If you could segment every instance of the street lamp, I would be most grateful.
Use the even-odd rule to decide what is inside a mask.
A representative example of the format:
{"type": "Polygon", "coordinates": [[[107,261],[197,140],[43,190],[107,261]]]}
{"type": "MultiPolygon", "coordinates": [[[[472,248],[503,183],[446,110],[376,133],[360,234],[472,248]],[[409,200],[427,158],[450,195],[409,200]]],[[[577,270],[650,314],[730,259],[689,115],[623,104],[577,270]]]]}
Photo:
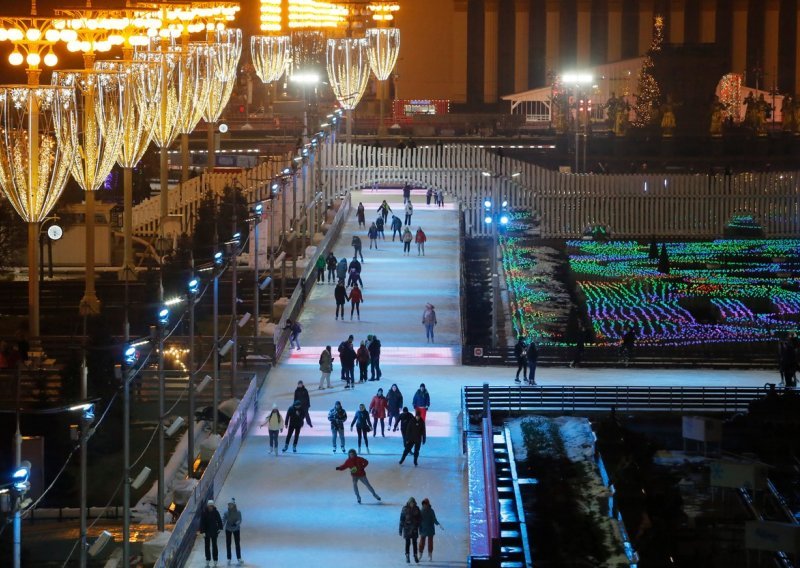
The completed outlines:
{"type": "Polygon", "coordinates": [[[199,291],[200,283],[196,277],[192,277],[187,285],[187,299],[189,306],[189,358],[188,381],[188,427],[187,466],[188,475],[193,478],[193,469],[195,452],[194,449],[194,432],[195,396],[194,377],[196,370],[195,364],[196,360],[195,355],[195,308],[199,291]]]}
{"type": "Polygon", "coordinates": [[[162,306],[159,310],[157,315],[158,327],[154,330],[157,335],[158,355],[158,377],[159,381],[158,394],[158,480],[157,507],[157,530],[162,533],[165,529],[165,444],[164,426],[165,398],[165,377],[164,354],[164,343],[166,332],[166,327],[169,323],[170,311],[168,307],[162,306]]]}
{"type": "MultiPolygon", "coordinates": [[[[490,264],[492,287],[492,316],[491,339],[493,348],[497,348],[498,336],[498,319],[500,306],[499,295],[499,285],[498,250],[499,240],[498,233],[506,227],[509,222],[509,217],[507,213],[508,201],[500,197],[499,193],[498,182],[505,177],[501,174],[484,171],[480,175],[491,180],[491,196],[483,199],[484,217],[484,224],[491,230],[492,243],[490,264]]],[[[513,173],[510,178],[517,178],[520,173],[513,173]]]]}
{"type": "Polygon", "coordinates": [[[591,73],[585,72],[569,72],[562,75],[562,82],[566,85],[572,85],[576,104],[575,131],[575,172],[579,174],[580,170],[579,164],[580,150],[579,144],[581,115],[583,115],[584,123],[584,165],[586,158],[586,152],[588,133],[588,126],[590,118],[591,106],[591,99],[582,99],[585,87],[592,84],[594,79],[591,73]]]}
{"type": "Polygon", "coordinates": [[[260,335],[259,325],[260,311],[260,294],[263,288],[259,280],[259,226],[261,222],[263,213],[263,203],[258,202],[254,207],[252,220],[254,225],[253,232],[254,230],[254,305],[255,327],[254,335],[257,339],[260,335]]]}

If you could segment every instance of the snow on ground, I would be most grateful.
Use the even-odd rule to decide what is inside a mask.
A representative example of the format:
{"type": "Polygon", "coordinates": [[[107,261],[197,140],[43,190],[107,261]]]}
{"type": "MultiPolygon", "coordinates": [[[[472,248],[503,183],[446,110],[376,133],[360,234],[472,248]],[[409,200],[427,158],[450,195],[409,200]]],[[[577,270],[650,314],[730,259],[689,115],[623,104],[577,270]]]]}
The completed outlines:
{"type": "MultiPolygon", "coordinates": [[[[245,442],[223,487],[214,491],[221,509],[234,496],[243,513],[242,546],[246,566],[319,566],[344,559],[364,565],[405,565],[403,541],[397,534],[400,509],[409,496],[429,497],[445,530],[437,531],[434,559],[436,566],[465,566],[469,543],[467,501],[466,464],[461,452],[460,421],[460,389],[464,384],[513,384],[514,368],[460,367],[460,335],[457,213],[452,208],[438,209],[415,197],[412,227],[422,226],[428,236],[425,257],[417,257],[415,245],[410,256],[404,258],[400,242],[392,243],[390,230],[377,251],[370,251],[365,229],[359,231],[365,245],[362,277],[365,284],[361,321],[334,319],[333,285],[321,284],[313,289],[300,320],[302,349],[286,356],[270,373],[258,404],[263,415],[276,402],[283,413],[292,401],[297,381],[302,379],[311,393],[313,429],[303,428],[297,454],[268,455],[267,431],[257,429],[245,442]],[[408,406],[419,383],[425,382],[432,397],[429,438],[421,453],[419,467],[415,468],[410,460],[397,465],[402,448],[396,433],[370,438],[368,477],[383,501],[379,505],[362,489],[362,505],[357,505],[348,473],[333,469],[344,461],[342,453],[333,454],[326,415],[337,399],[342,402],[350,418],[360,402],[367,405],[379,386],[386,390],[397,382],[408,406]],[[331,389],[317,390],[319,376],[317,361],[322,345],[332,345],[334,350],[351,332],[359,342],[374,333],[381,339],[386,357],[382,359],[383,380],[357,385],[354,391],[344,391],[336,361],[331,389]],[[436,344],[427,344],[420,316],[427,301],[437,308],[436,344]]],[[[542,368],[536,376],[544,384],[762,385],[777,373],[737,371],[697,371],[542,368]]],[[[369,225],[381,200],[388,197],[391,207],[402,218],[401,192],[361,192],[353,193],[353,210],[363,200],[369,225]]],[[[353,258],[350,240],[357,229],[354,211],[333,252],[353,258]]],[[[187,566],[204,566],[202,538],[198,539],[187,566]]],[[[346,447],[356,447],[355,434],[346,429],[346,447]]],[[[219,539],[221,560],[225,558],[223,534],[219,539]]]]}

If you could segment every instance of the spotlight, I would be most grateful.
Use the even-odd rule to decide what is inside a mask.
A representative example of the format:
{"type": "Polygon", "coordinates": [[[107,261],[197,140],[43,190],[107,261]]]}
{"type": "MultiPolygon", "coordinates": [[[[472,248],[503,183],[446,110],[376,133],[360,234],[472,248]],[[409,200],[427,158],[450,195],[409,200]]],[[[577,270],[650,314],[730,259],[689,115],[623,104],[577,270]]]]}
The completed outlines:
{"type": "Polygon", "coordinates": [[[195,391],[196,393],[200,393],[211,383],[212,379],[213,378],[209,375],[205,375],[205,376],[201,382],[195,387],[195,391]]]}
{"type": "Polygon", "coordinates": [[[254,210],[256,215],[261,215],[263,211],[263,205],[262,203],[258,203],[257,205],[256,203],[254,210]]]}
{"type": "Polygon", "coordinates": [[[196,294],[199,290],[199,280],[196,278],[192,278],[189,282],[187,288],[188,288],[188,292],[193,295],[196,294]]]}
{"type": "Polygon", "coordinates": [[[17,492],[24,493],[30,488],[29,478],[31,465],[29,461],[26,460],[21,462],[20,466],[18,466],[12,474],[13,487],[17,492]]]}
{"type": "Polygon", "coordinates": [[[113,535],[109,532],[104,530],[89,548],[88,551],[89,556],[93,557],[97,556],[108,543],[109,541],[113,540],[113,535]]]}
{"type": "Polygon", "coordinates": [[[173,422],[166,430],[165,433],[167,437],[172,437],[180,428],[184,424],[184,419],[179,416],[173,422]]]}
{"type": "Polygon", "coordinates": [[[234,344],[233,340],[229,340],[220,348],[219,352],[219,356],[223,357],[227,355],[227,354],[233,346],[234,344]]]}
{"type": "Polygon", "coordinates": [[[262,291],[266,289],[270,284],[272,280],[272,278],[270,277],[266,277],[259,285],[259,289],[262,291]]]}
{"type": "Polygon", "coordinates": [[[508,206],[508,201],[506,200],[505,199],[502,203],[502,207],[504,207],[504,208],[508,206]]]}
{"type": "Polygon", "coordinates": [[[502,216],[501,216],[499,220],[501,225],[507,225],[509,220],[508,216],[504,215],[502,216]]]}
{"type": "Polygon", "coordinates": [[[145,466],[137,476],[131,483],[131,487],[138,490],[145,482],[149,476],[151,472],[150,468],[145,466]]]}
{"type": "Polygon", "coordinates": [[[240,318],[238,322],[238,326],[239,328],[243,328],[251,318],[251,313],[247,312],[240,318]]]}
{"type": "Polygon", "coordinates": [[[130,346],[125,350],[124,355],[125,363],[130,366],[134,364],[138,357],[138,353],[135,347],[130,346]]]}
{"type": "Polygon", "coordinates": [[[486,209],[490,209],[492,206],[492,201],[488,199],[484,200],[483,204],[486,209]]]}
{"type": "Polygon", "coordinates": [[[218,266],[222,265],[223,263],[223,253],[221,252],[216,252],[214,255],[214,263],[218,266]]]}
{"type": "Polygon", "coordinates": [[[490,216],[486,216],[484,220],[485,224],[491,224],[492,222],[492,217],[490,216]]]}
{"type": "Polygon", "coordinates": [[[163,307],[158,313],[158,322],[162,325],[167,325],[169,321],[169,316],[170,312],[167,307],[163,307]]]}

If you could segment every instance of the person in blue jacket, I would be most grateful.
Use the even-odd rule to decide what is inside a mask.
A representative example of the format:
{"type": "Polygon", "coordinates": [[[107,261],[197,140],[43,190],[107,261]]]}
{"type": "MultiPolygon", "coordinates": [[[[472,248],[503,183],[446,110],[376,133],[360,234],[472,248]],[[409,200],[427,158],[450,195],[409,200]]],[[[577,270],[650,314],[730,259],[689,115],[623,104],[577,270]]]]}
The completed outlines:
{"type": "Polygon", "coordinates": [[[415,410],[418,411],[423,421],[426,419],[426,414],[430,404],[430,395],[424,383],[421,383],[413,398],[412,404],[415,410]]]}

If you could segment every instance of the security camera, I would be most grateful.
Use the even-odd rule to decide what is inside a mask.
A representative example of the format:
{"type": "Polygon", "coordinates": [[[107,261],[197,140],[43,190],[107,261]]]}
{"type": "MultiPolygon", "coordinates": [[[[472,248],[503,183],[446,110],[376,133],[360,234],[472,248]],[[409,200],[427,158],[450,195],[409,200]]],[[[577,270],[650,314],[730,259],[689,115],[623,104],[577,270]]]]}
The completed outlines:
{"type": "Polygon", "coordinates": [[[94,557],[98,555],[107,544],[109,541],[113,540],[112,534],[109,532],[104,530],[98,537],[90,547],[88,551],[89,556],[94,557]]]}
{"type": "Polygon", "coordinates": [[[266,277],[259,285],[259,289],[262,291],[266,289],[270,284],[272,280],[272,278],[270,277],[266,277]]]}
{"type": "Polygon", "coordinates": [[[181,417],[177,417],[173,422],[167,429],[165,432],[166,436],[169,437],[173,436],[180,428],[183,424],[185,420],[181,417]]]}
{"type": "Polygon", "coordinates": [[[206,375],[200,383],[196,386],[195,391],[196,393],[200,393],[209,385],[212,380],[212,378],[210,375],[206,375]]]}
{"type": "Polygon", "coordinates": [[[251,318],[251,313],[247,312],[239,319],[238,324],[239,328],[243,328],[251,318]]]}
{"type": "Polygon", "coordinates": [[[222,357],[226,356],[227,354],[233,346],[234,344],[233,340],[228,340],[220,349],[218,354],[222,357]]]}
{"type": "Polygon", "coordinates": [[[138,490],[146,481],[152,471],[149,467],[145,466],[137,476],[131,483],[131,487],[138,490]]]}

